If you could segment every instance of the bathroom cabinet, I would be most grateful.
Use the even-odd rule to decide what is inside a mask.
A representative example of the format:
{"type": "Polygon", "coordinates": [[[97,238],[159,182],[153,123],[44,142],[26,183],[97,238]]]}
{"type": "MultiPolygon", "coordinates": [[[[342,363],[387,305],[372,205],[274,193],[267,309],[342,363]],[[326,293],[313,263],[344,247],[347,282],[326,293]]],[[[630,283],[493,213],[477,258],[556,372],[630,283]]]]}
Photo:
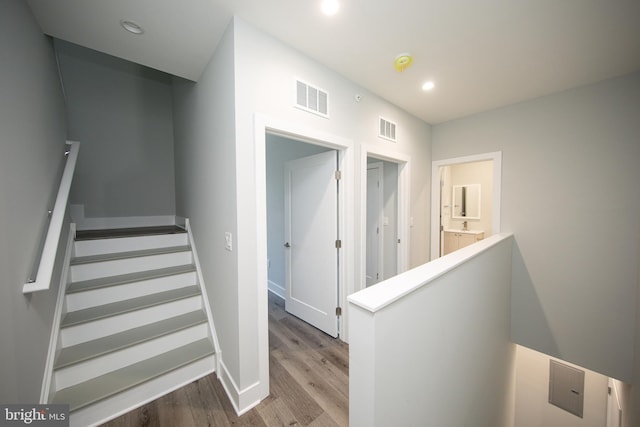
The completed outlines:
{"type": "Polygon", "coordinates": [[[445,255],[459,249],[469,245],[484,238],[484,232],[471,230],[464,231],[460,230],[444,230],[444,253],[445,255]]]}

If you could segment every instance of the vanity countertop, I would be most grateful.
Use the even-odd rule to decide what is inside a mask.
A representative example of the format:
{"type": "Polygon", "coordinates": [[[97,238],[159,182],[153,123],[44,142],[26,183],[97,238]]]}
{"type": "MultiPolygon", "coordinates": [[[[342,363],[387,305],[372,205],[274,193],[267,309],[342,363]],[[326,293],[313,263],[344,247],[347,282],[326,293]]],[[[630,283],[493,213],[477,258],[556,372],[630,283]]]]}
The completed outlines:
{"type": "Polygon", "coordinates": [[[484,231],[482,230],[474,230],[450,229],[446,229],[443,231],[448,232],[450,232],[467,234],[471,234],[476,235],[484,233],[484,231]]]}

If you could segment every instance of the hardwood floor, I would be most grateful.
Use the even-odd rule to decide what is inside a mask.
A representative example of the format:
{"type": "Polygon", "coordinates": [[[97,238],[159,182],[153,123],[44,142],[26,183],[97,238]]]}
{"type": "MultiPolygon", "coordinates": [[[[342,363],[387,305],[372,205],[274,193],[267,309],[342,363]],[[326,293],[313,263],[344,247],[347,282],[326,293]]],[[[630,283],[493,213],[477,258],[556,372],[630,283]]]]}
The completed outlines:
{"type": "Polygon", "coordinates": [[[106,427],[155,426],[201,427],[206,426],[294,426],[327,427],[348,425],[348,345],[323,333],[284,311],[284,301],[269,294],[270,396],[244,415],[238,418],[221,384],[214,374],[203,378],[128,413],[105,424],[106,427]]]}

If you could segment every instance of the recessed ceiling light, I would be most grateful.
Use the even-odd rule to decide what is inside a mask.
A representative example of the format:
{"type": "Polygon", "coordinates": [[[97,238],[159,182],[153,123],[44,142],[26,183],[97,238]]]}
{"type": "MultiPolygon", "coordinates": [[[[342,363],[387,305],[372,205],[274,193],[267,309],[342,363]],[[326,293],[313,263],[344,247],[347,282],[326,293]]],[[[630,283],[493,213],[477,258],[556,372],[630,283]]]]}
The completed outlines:
{"type": "Polygon", "coordinates": [[[333,15],[337,13],[339,9],[339,4],[338,0],[322,0],[321,6],[322,12],[326,15],[333,15]]]}
{"type": "Polygon", "coordinates": [[[124,29],[133,34],[140,35],[144,33],[144,29],[138,24],[132,21],[128,20],[122,20],[121,19],[120,24],[124,29]]]}
{"type": "Polygon", "coordinates": [[[427,81],[422,85],[422,89],[425,91],[429,91],[433,89],[434,89],[435,85],[433,81],[427,81]]]}

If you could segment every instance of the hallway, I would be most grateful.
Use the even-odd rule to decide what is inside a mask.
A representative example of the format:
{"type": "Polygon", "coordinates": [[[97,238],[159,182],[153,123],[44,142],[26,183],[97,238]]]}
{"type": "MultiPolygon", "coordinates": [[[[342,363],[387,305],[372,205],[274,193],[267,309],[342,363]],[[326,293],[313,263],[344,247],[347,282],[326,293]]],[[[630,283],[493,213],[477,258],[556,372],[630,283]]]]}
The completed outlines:
{"type": "Polygon", "coordinates": [[[300,426],[323,427],[348,425],[348,344],[332,338],[284,311],[284,301],[269,293],[270,396],[241,417],[237,417],[221,384],[214,373],[104,424],[105,427],[162,426],[196,427],[205,426],[300,426]]]}

